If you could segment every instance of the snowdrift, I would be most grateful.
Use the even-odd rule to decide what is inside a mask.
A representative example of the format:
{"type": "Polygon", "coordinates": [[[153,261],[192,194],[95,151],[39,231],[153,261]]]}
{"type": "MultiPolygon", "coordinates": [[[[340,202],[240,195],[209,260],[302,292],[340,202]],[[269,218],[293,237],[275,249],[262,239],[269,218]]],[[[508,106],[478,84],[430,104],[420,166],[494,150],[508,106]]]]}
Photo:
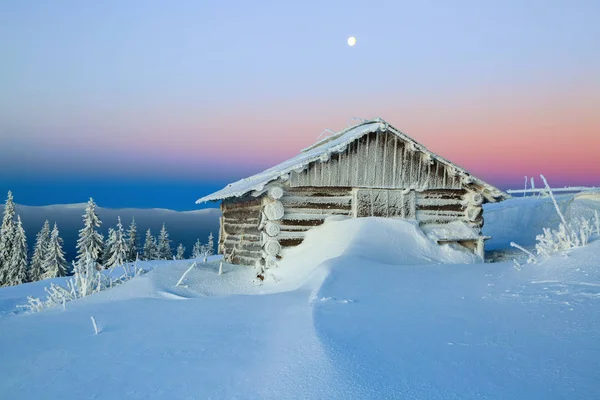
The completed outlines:
{"type": "MultiPolygon", "coordinates": [[[[536,235],[541,234],[544,228],[556,229],[560,222],[551,199],[547,197],[538,198],[534,196],[513,198],[499,203],[484,204],[484,219],[483,234],[492,237],[486,243],[486,250],[501,250],[510,248],[510,242],[513,241],[523,246],[529,247],[534,245],[536,235]]],[[[584,218],[591,219],[595,210],[600,210],[600,196],[592,194],[564,194],[556,196],[557,203],[565,216],[568,220],[584,217],[584,218]]]]}

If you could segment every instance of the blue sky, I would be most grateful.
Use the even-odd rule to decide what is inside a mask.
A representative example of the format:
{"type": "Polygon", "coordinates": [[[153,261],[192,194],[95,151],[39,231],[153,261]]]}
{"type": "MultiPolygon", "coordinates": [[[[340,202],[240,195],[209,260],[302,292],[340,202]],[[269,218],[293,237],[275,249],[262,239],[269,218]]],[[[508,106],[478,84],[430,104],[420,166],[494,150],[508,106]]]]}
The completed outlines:
{"type": "Polygon", "coordinates": [[[0,46],[5,61],[0,66],[0,190],[13,189],[18,202],[36,204],[81,202],[91,195],[107,206],[151,206],[187,209],[196,207],[189,200],[288,158],[313,141],[325,128],[342,129],[350,117],[382,117],[436,152],[501,187],[520,186],[523,176],[544,173],[559,184],[598,184],[599,166],[587,166],[581,161],[599,156],[600,54],[598,48],[600,3],[596,1],[395,1],[255,2],[159,1],[47,2],[23,0],[0,4],[0,46]],[[351,49],[345,42],[349,35],[357,36],[357,45],[351,49]],[[465,151],[466,144],[482,149],[477,156],[465,151]],[[567,146],[566,157],[556,156],[567,146]]]}

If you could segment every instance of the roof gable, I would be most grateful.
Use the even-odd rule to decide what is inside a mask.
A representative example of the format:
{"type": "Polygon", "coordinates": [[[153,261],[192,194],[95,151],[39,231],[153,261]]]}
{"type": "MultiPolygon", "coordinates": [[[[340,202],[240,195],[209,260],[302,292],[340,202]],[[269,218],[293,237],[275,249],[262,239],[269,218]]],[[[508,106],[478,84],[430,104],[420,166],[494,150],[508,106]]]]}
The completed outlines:
{"type": "Polygon", "coordinates": [[[365,121],[329,136],[302,150],[300,154],[262,172],[235,182],[216,192],[196,200],[197,204],[210,201],[215,201],[233,197],[239,197],[253,191],[262,191],[267,184],[278,179],[287,180],[292,171],[301,172],[311,163],[316,161],[327,162],[332,154],[344,152],[349,144],[365,135],[375,132],[388,132],[393,133],[415,150],[423,153],[435,160],[454,169],[455,173],[461,176],[466,184],[475,185],[484,195],[488,201],[497,201],[507,198],[508,195],[496,188],[470,175],[467,171],[445,159],[431,152],[411,138],[393,127],[383,120],[379,118],[374,120],[365,121]]]}

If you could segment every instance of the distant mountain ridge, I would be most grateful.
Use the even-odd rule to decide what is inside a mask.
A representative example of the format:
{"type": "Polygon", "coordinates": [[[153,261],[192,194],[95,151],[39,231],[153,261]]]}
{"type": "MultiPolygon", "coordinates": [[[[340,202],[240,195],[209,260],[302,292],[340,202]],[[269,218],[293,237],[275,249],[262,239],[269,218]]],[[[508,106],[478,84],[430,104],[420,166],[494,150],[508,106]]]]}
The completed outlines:
{"type": "MultiPolygon", "coordinates": [[[[102,224],[99,230],[106,238],[108,228],[116,225],[119,215],[126,230],[134,217],[138,228],[139,246],[143,246],[146,229],[151,229],[153,234],[157,235],[164,222],[170,235],[173,251],[180,242],[186,247],[186,255],[190,256],[193,245],[198,238],[205,244],[210,231],[215,237],[215,243],[218,238],[220,210],[215,208],[203,209],[191,211],[178,211],[156,208],[151,209],[121,208],[117,209],[98,207],[97,211],[102,224]]],[[[79,203],[75,204],[59,204],[43,206],[34,206],[16,205],[16,213],[21,216],[31,254],[36,236],[47,218],[51,224],[57,223],[61,236],[64,240],[64,248],[68,260],[74,259],[76,255],[76,243],[79,231],[83,226],[83,214],[87,203],[79,203]]],[[[0,207],[0,213],[4,212],[4,203],[0,207]]]]}

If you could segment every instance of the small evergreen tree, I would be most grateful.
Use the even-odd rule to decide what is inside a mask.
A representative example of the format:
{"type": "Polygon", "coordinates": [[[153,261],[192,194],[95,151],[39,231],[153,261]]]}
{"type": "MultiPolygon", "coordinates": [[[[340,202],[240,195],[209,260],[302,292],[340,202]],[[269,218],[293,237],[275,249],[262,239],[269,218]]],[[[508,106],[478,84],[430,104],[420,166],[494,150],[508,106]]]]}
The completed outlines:
{"type": "Polygon", "coordinates": [[[208,237],[208,241],[206,247],[206,254],[207,256],[211,256],[214,255],[214,240],[212,232],[211,231],[208,237]]]}
{"type": "Polygon", "coordinates": [[[103,237],[96,229],[100,227],[101,222],[96,212],[96,205],[91,197],[89,200],[83,216],[84,227],[79,232],[79,238],[77,242],[77,248],[78,252],[77,257],[77,261],[83,259],[88,252],[93,261],[98,262],[103,246],[103,237]]]}
{"type": "Polygon", "coordinates": [[[186,248],[180,243],[177,248],[176,255],[176,259],[179,260],[184,260],[185,258],[185,252],[186,248]]]}
{"type": "Polygon", "coordinates": [[[163,224],[162,228],[159,235],[158,244],[158,257],[163,260],[168,260],[172,259],[173,255],[170,243],[169,235],[166,229],[165,224],[163,224]]]}
{"type": "Polygon", "coordinates": [[[28,257],[26,236],[22,226],[20,215],[14,228],[15,232],[14,233],[11,254],[11,258],[8,264],[5,284],[8,286],[18,285],[27,282],[27,273],[28,257]]]}
{"type": "Polygon", "coordinates": [[[104,249],[102,255],[102,263],[105,268],[109,268],[108,263],[113,254],[113,247],[116,240],[116,234],[115,230],[111,227],[109,227],[107,236],[107,240],[105,242],[104,249]]]}
{"type": "Polygon", "coordinates": [[[9,191],[5,205],[3,215],[2,224],[0,227],[0,286],[6,285],[6,280],[9,264],[12,257],[12,245],[14,241],[15,227],[15,205],[13,199],[12,191],[9,191]]]}
{"type": "Polygon", "coordinates": [[[192,253],[192,257],[195,259],[199,258],[202,256],[202,252],[203,246],[200,240],[198,238],[193,247],[192,253]]]}
{"type": "Polygon", "coordinates": [[[50,235],[50,239],[48,244],[46,256],[43,267],[44,269],[43,279],[58,277],[67,275],[67,263],[65,258],[65,254],[62,247],[63,241],[59,235],[59,231],[56,222],[50,235]]]}
{"type": "Polygon", "coordinates": [[[131,223],[127,232],[127,261],[132,262],[136,260],[138,255],[139,250],[138,247],[137,226],[134,217],[131,223]]]}
{"type": "Polygon", "coordinates": [[[146,233],[146,236],[143,251],[145,260],[154,260],[158,259],[158,254],[156,240],[152,234],[149,228],[146,233]]]}
{"type": "Polygon", "coordinates": [[[46,220],[42,228],[38,234],[37,233],[36,242],[34,248],[34,252],[31,261],[29,271],[29,280],[33,282],[41,280],[44,272],[43,266],[45,257],[47,252],[48,244],[50,240],[50,229],[49,222],[50,221],[46,220]]]}
{"type": "Polygon", "coordinates": [[[114,229],[114,240],[112,244],[111,251],[111,256],[106,266],[107,268],[119,266],[123,265],[126,261],[127,253],[127,244],[120,217],[118,217],[118,221],[117,226],[115,231],[114,229]]]}

